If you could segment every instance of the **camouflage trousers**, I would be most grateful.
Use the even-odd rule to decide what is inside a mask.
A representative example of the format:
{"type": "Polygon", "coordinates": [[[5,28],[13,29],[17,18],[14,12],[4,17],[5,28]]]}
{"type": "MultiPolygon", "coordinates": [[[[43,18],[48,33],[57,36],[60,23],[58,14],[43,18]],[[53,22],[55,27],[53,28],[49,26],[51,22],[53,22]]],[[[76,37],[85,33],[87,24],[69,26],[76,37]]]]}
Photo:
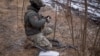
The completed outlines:
{"type": "Polygon", "coordinates": [[[50,49],[52,48],[52,45],[46,37],[48,35],[51,33],[52,33],[53,30],[51,28],[47,27],[48,28],[45,28],[42,32],[35,35],[29,36],[28,35],[28,40],[29,38],[32,42],[33,40],[32,45],[36,45],[50,49]]]}

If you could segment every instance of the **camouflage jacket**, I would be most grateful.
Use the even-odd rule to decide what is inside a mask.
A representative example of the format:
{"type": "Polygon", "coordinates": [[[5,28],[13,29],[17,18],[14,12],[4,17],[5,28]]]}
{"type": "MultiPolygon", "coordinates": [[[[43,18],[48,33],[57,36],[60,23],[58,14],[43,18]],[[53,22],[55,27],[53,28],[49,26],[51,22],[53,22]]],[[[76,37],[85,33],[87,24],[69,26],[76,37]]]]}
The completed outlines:
{"type": "Polygon", "coordinates": [[[25,26],[24,24],[25,28],[25,32],[27,36],[28,36],[40,33],[45,24],[46,20],[47,19],[41,18],[41,16],[35,11],[34,7],[33,9],[28,9],[26,13],[25,14],[24,20],[25,26]]]}

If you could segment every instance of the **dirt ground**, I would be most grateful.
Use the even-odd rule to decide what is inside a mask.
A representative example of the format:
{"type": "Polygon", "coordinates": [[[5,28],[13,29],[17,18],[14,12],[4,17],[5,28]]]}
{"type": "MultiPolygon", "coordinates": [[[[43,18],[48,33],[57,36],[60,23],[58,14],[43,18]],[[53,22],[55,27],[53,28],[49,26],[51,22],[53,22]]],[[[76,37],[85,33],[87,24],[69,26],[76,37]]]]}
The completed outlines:
{"type": "MultiPolygon", "coordinates": [[[[36,56],[38,53],[38,49],[33,48],[31,49],[24,49],[25,40],[26,38],[24,30],[24,24],[23,20],[24,14],[27,8],[27,7],[29,4],[27,0],[24,0],[24,3],[23,0],[0,0],[0,56],[36,56]]],[[[72,45],[70,46],[74,45],[72,43],[71,26],[69,25],[70,23],[70,19],[69,17],[65,17],[64,13],[62,12],[61,11],[58,15],[55,14],[57,13],[48,6],[45,6],[47,7],[41,9],[40,14],[43,14],[45,16],[50,15],[52,18],[51,23],[49,24],[51,24],[53,29],[54,29],[55,19],[57,15],[57,21],[56,33],[55,38],[60,41],[65,45],[69,45],[67,46],[72,45]]],[[[81,34],[80,36],[81,31],[81,27],[82,19],[81,21],[80,17],[76,16],[73,12],[73,28],[75,41],[74,42],[76,47],[79,48],[81,45],[81,36],[80,38],[81,34]]],[[[87,43],[91,45],[88,46],[91,46],[92,41],[93,43],[93,39],[95,35],[95,33],[98,28],[98,27],[89,23],[88,31],[87,31],[88,33],[87,38],[88,38],[87,42],[89,42],[87,43]]],[[[54,48],[54,50],[55,50],[61,53],[60,56],[73,56],[75,54],[75,50],[71,48],[63,49],[65,50],[61,49],[54,48]]],[[[50,34],[52,35],[46,36],[52,38],[54,37],[54,33],[50,34]]]]}

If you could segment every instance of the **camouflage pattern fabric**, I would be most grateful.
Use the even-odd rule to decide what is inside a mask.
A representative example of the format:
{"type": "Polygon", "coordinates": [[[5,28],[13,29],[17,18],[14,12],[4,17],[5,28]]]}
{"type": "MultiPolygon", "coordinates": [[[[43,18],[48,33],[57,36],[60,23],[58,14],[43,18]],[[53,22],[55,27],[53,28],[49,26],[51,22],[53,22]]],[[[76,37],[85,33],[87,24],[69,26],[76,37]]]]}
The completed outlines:
{"type": "Polygon", "coordinates": [[[45,35],[50,35],[48,34],[52,33],[53,30],[50,28],[48,27],[46,28],[40,33],[30,36],[27,37],[32,41],[33,41],[32,45],[35,46],[33,45],[38,45],[42,47],[44,47],[48,49],[51,49],[52,48],[52,44],[50,42],[46,37],[45,35]]]}

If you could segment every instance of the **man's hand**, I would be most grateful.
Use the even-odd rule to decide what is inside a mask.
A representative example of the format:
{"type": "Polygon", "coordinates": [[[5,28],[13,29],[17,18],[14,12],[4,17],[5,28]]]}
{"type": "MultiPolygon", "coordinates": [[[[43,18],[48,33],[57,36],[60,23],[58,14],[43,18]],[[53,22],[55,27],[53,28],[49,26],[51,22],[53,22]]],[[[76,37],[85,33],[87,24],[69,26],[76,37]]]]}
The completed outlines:
{"type": "Polygon", "coordinates": [[[49,23],[50,23],[51,17],[49,16],[45,16],[47,17],[40,15],[40,18],[46,19],[46,22],[49,23]]]}
{"type": "Polygon", "coordinates": [[[50,22],[51,17],[50,16],[46,16],[45,18],[47,23],[51,23],[50,22]]]}

